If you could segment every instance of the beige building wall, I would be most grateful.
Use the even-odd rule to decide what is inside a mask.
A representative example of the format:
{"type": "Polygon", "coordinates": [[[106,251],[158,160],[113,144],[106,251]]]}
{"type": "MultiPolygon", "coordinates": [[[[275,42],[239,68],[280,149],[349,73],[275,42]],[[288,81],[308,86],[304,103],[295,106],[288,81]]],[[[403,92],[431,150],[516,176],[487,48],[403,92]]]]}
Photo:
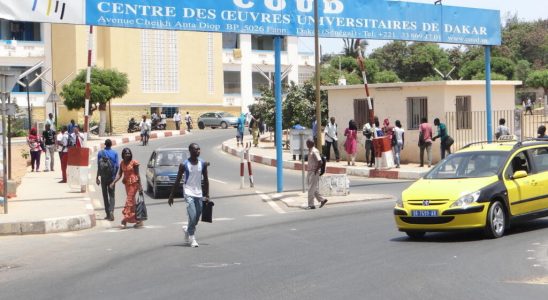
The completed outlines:
{"type": "MultiPolygon", "coordinates": [[[[456,96],[471,96],[471,111],[485,111],[486,104],[485,81],[440,81],[433,82],[369,84],[370,95],[374,100],[375,115],[379,118],[381,125],[384,119],[388,118],[393,126],[396,120],[400,120],[405,131],[405,144],[401,156],[402,163],[415,162],[419,161],[418,137],[419,133],[417,129],[408,129],[407,110],[407,97],[427,97],[427,105],[428,121],[433,127],[433,134],[436,135],[436,128],[433,124],[434,118],[440,118],[441,122],[445,122],[446,112],[456,112],[456,96]]],[[[365,93],[363,85],[354,85],[350,86],[340,86],[324,87],[328,92],[328,105],[330,117],[334,116],[339,127],[339,148],[342,160],[347,158],[344,149],[345,136],[343,136],[345,128],[347,128],[349,120],[354,119],[354,99],[365,99],[365,93]]],[[[514,110],[515,86],[520,85],[520,81],[492,81],[492,110],[514,110]]],[[[357,160],[365,161],[364,136],[359,132],[358,136],[359,146],[357,160]]],[[[432,147],[433,161],[436,162],[440,160],[439,140],[436,140],[432,147]]]]}
{"type": "MultiPolygon", "coordinates": [[[[195,121],[201,113],[209,111],[228,111],[234,113],[240,113],[240,107],[223,106],[223,96],[224,86],[223,79],[222,54],[222,36],[218,33],[184,32],[180,31],[176,32],[176,43],[178,83],[178,91],[149,93],[143,90],[143,46],[143,30],[139,29],[110,28],[106,27],[94,27],[94,48],[92,61],[93,65],[102,68],[111,68],[128,74],[129,80],[128,92],[122,99],[113,99],[112,104],[113,127],[115,132],[126,131],[129,118],[133,117],[139,119],[144,114],[150,115],[152,106],[157,107],[177,107],[181,112],[191,111],[195,121]]],[[[76,74],[87,67],[88,26],[62,25],[52,25],[52,52],[54,80],[59,81],[72,72],[76,74]]],[[[58,117],[60,124],[66,124],[70,119],[74,119],[83,124],[83,110],[77,111],[67,111],[63,106],[59,104],[58,117]]],[[[168,128],[174,127],[173,121],[168,120],[168,128]]],[[[99,117],[99,112],[95,111],[92,120],[99,117]]]]}

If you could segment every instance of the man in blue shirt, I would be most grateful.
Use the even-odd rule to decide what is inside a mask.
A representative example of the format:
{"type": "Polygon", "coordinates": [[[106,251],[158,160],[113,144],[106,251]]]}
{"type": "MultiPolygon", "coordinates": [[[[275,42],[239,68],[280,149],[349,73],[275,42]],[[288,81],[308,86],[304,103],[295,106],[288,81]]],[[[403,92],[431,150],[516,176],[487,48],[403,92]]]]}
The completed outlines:
{"type": "Polygon", "coordinates": [[[97,169],[96,181],[97,185],[101,185],[106,215],[105,219],[107,220],[114,221],[115,193],[115,188],[109,186],[114,180],[118,171],[120,161],[117,152],[111,149],[112,145],[112,141],[109,139],[105,139],[105,148],[98,152],[97,159],[98,164],[97,169]]]}
{"type": "Polygon", "coordinates": [[[72,134],[74,129],[77,125],[75,123],[74,119],[71,119],[70,123],[67,126],[67,130],[69,135],[72,134]]]}

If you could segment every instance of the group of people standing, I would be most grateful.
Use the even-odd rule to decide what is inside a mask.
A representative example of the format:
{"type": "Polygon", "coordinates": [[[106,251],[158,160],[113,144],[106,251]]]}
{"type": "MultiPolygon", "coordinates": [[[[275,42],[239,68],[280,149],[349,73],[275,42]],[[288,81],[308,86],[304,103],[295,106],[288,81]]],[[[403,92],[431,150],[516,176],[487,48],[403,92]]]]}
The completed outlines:
{"type": "Polygon", "coordinates": [[[44,130],[40,136],[35,127],[31,128],[27,137],[27,141],[31,158],[31,172],[40,172],[41,153],[45,152],[45,165],[44,172],[54,171],[55,161],[55,152],[59,152],[59,158],[61,163],[62,179],[58,183],[67,183],[67,177],[68,149],[71,147],[83,147],[85,142],[85,137],[80,131],[78,126],[73,119],[69,124],[61,127],[61,131],[57,134],[54,130],[55,126],[53,114],[49,113],[44,130]]]}
{"type": "MultiPolygon", "coordinates": [[[[375,149],[373,141],[374,138],[385,137],[390,140],[393,153],[395,166],[399,169],[401,162],[401,152],[404,148],[405,142],[405,131],[400,120],[396,120],[395,126],[391,126],[389,118],[384,119],[382,127],[380,125],[378,117],[374,117],[374,124],[366,123],[361,130],[364,138],[366,166],[371,167],[375,166],[375,149]]],[[[427,163],[430,168],[432,161],[432,154],[431,152],[432,144],[438,137],[441,141],[440,148],[442,160],[445,157],[446,153],[451,154],[451,146],[454,141],[448,134],[446,125],[440,122],[439,118],[434,119],[434,124],[438,130],[435,137],[432,132],[432,126],[428,123],[426,118],[422,118],[419,128],[420,168],[424,166],[424,152],[427,152],[427,163]]],[[[338,146],[338,129],[334,117],[331,117],[324,129],[325,143],[324,154],[328,162],[330,160],[332,147],[337,163],[341,159],[338,146]]],[[[358,129],[355,120],[350,120],[348,126],[344,131],[345,140],[344,149],[347,154],[347,165],[355,166],[355,160],[358,150],[358,129]]]]}
{"type": "MultiPolygon", "coordinates": [[[[181,122],[183,119],[183,118],[180,112],[178,111],[176,111],[173,116],[173,121],[175,122],[176,130],[180,130],[181,128],[181,122]]],[[[187,128],[187,131],[190,132],[193,127],[193,123],[192,118],[187,110],[185,117],[184,115],[184,120],[187,128]]]]}
{"type": "Polygon", "coordinates": [[[247,123],[249,131],[252,136],[253,140],[253,146],[258,148],[260,135],[264,134],[265,130],[264,123],[261,116],[254,116],[250,113],[241,113],[239,119],[238,117],[238,122],[236,136],[237,146],[244,146],[243,142],[245,127],[247,123]]]}

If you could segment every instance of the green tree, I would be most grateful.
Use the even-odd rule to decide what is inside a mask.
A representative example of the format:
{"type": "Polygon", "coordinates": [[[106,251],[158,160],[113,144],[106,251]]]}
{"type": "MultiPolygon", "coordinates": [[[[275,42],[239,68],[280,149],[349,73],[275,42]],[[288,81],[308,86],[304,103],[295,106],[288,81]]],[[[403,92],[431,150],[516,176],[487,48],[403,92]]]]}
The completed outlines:
{"type": "MultiPolygon", "coordinates": [[[[503,74],[502,74],[495,72],[491,72],[491,80],[508,80],[508,78],[503,74]]],[[[485,80],[485,73],[483,72],[481,72],[476,74],[470,79],[475,80],[485,80]]]]}
{"type": "Polygon", "coordinates": [[[365,47],[369,46],[368,45],[368,41],[364,40],[349,38],[343,38],[343,44],[344,42],[343,51],[344,56],[348,56],[351,57],[356,58],[359,56],[358,49],[361,42],[362,49],[360,50],[365,51],[365,47]]]}
{"type": "Polygon", "coordinates": [[[515,73],[514,71],[515,77],[516,79],[521,81],[525,84],[529,74],[531,71],[531,64],[526,60],[519,60],[516,64],[515,73]]]}
{"type": "Polygon", "coordinates": [[[401,82],[400,78],[399,78],[395,72],[390,70],[385,70],[387,71],[381,71],[375,74],[375,82],[378,83],[386,83],[397,82],[401,82]]]}
{"type": "Polygon", "coordinates": [[[538,70],[530,73],[528,77],[526,82],[527,86],[533,87],[536,88],[543,88],[544,92],[544,96],[548,94],[548,69],[543,69],[545,70],[538,70]]]}
{"type": "MultiPolygon", "coordinates": [[[[111,99],[123,97],[128,91],[129,80],[126,74],[113,69],[107,69],[93,68],[91,72],[91,86],[90,114],[99,109],[100,115],[99,131],[100,135],[104,135],[106,123],[106,105],[111,99]]],[[[77,109],[81,109],[85,107],[85,90],[86,70],[81,70],[77,76],[68,84],[63,87],[60,96],[64,98],[64,105],[70,110],[77,109]]]]}

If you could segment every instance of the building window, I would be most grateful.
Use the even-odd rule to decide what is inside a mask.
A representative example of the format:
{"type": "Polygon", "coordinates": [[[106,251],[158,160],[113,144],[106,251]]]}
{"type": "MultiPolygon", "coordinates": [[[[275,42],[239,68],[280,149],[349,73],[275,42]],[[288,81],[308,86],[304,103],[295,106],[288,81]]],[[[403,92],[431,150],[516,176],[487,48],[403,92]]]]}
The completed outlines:
{"type": "Polygon", "coordinates": [[[142,90],[146,93],[175,93],[179,91],[179,60],[177,50],[177,37],[175,31],[149,30],[142,30],[142,90]]]}
{"type": "MultiPolygon", "coordinates": [[[[253,35],[251,40],[252,46],[252,50],[259,50],[274,51],[274,36],[253,35]]],[[[286,51],[287,47],[287,39],[284,38],[282,42],[282,51],[286,51]]]]}
{"type": "MultiPolygon", "coordinates": [[[[354,119],[357,124],[358,128],[362,128],[365,124],[369,122],[369,113],[370,113],[368,101],[367,99],[354,99],[354,119]]],[[[374,109],[374,100],[375,99],[371,98],[371,103],[374,109]]]]}
{"type": "Polygon", "coordinates": [[[427,118],[428,109],[427,108],[427,97],[407,97],[407,129],[418,129],[422,118],[427,118]]]}
{"type": "Polygon", "coordinates": [[[312,80],[314,77],[314,72],[312,71],[306,71],[304,72],[299,72],[298,77],[298,84],[301,85],[302,85],[307,82],[312,80]]]}
{"type": "MultiPolygon", "coordinates": [[[[40,79],[35,83],[29,87],[29,92],[32,93],[39,93],[44,92],[43,87],[43,83],[41,79],[40,79]]],[[[27,78],[29,83],[36,79],[36,75],[42,73],[42,68],[38,68],[37,70],[27,75],[27,78]]],[[[15,93],[20,92],[27,92],[26,87],[24,87],[16,83],[11,91],[15,93]]],[[[11,71],[12,70],[17,74],[21,74],[30,68],[28,67],[11,67],[11,71]]],[[[24,78],[23,80],[22,78],[21,82],[26,83],[24,78]]]]}
{"type": "Polygon", "coordinates": [[[9,21],[5,20],[0,20],[0,40],[7,40],[30,41],[41,41],[41,28],[40,23],[22,22],[9,21]]]}
{"type": "Polygon", "coordinates": [[[456,96],[456,121],[457,129],[472,129],[471,96],[456,96]]]}
{"type": "Polygon", "coordinates": [[[240,48],[239,38],[239,34],[235,33],[222,33],[222,37],[223,49],[236,49],[240,48]]]}
{"type": "Polygon", "coordinates": [[[224,93],[227,94],[241,94],[241,79],[240,72],[238,71],[224,71],[224,93]]]}
{"type": "MultiPolygon", "coordinates": [[[[274,89],[274,73],[272,72],[262,73],[264,72],[252,72],[252,91],[254,95],[258,95],[261,93],[261,89],[270,88],[274,89]]],[[[282,80],[282,93],[287,93],[288,89],[288,76],[285,76],[282,80]]]]}

